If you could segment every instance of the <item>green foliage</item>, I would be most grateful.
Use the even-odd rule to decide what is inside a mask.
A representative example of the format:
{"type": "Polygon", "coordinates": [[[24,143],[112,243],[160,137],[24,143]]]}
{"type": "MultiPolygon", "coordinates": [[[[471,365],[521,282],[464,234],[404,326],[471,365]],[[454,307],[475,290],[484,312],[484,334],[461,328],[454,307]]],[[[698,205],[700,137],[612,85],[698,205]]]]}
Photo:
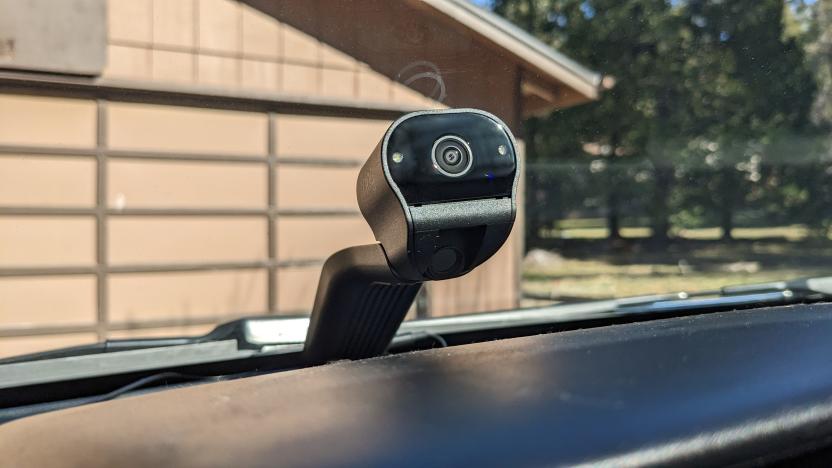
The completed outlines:
{"type": "Polygon", "coordinates": [[[813,104],[811,117],[816,125],[828,128],[832,126],[832,0],[818,0],[811,6],[800,4],[797,9],[803,18],[803,23],[807,25],[802,28],[805,47],[811,67],[814,73],[818,89],[813,104]]]}
{"type": "Polygon", "coordinates": [[[812,5],[791,0],[495,0],[492,7],[499,13],[586,66],[615,78],[616,85],[597,101],[527,121],[528,158],[539,163],[555,160],[586,167],[605,160],[606,174],[595,178],[595,190],[605,200],[610,225],[622,214],[617,200],[627,200],[651,216],[655,235],[664,237],[672,223],[688,226],[720,225],[729,236],[739,209],[745,213],[740,218],[783,217],[786,210],[796,217],[827,219],[829,176],[826,171],[829,148],[821,126],[832,124],[832,12],[832,0],[819,0],[812,5]],[[645,164],[652,169],[649,177],[634,178],[640,171],[617,170],[616,167],[640,167],[645,164]]]}

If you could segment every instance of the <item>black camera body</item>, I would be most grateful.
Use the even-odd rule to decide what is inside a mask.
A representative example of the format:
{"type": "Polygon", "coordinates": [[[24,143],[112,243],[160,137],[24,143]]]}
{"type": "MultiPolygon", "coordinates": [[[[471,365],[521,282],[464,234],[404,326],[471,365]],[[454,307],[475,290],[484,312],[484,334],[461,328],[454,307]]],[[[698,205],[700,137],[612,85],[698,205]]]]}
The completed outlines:
{"type": "Polygon", "coordinates": [[[324,264],[307,335],[305,354],[310,361],[323,362],[337,359],[370,357],[384,352],[411,305],[423,282],[461,277],[491,257],[502,245],[510,234],[516,214],[516,192],[520,173],[514,138],[505,124],[489,113],[472,108],[409,113],[392,124],[360,171],[357,183],[357,196],[360,209],[379,243],[348,248],[335,253],[324,264]]]}
{"type": "Polygon", "coordinates": [[[477,110],[460,109],[409,114],[392,125],[363,167],[358,177],[357,192],[359,207],[385,252],[392,268],[400,279],[410,281],[443,280],[463,275],[492,256],[504,242],[512,227],[516,211],[514,195],[518,181],[517,161],[513,137],[505,125],[493,115],[477,110]]]}

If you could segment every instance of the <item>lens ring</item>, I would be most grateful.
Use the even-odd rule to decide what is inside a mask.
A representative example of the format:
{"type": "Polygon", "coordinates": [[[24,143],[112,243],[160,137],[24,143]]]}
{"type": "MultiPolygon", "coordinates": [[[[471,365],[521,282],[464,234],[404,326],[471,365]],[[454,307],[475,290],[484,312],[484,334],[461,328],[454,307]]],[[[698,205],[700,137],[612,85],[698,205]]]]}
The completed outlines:
{"type": "Polygon", "coordinates": [[[459,177],[466,174],[471,168],[473,163],[473,154],[469,145],[460,137],[453,135],[446,135],[436,140],[432,146],[431,155],[434,168],[439,172],[448,177],[459,177]],[[452,162],[456,158],[448,154],[455,152],[460,161],[452,162]],[[461,170],[455,171],[457,165],[461,166],[461,170]],[[450,156],[451,161],[447,160],[450,156]]]}

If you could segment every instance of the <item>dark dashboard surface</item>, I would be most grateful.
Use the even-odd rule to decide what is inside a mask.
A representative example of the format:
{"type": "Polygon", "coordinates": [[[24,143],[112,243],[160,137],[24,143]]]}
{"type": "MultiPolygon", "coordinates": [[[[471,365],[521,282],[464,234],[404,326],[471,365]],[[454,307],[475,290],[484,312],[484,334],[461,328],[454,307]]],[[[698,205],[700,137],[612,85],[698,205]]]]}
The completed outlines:
{"type": "Polygon", "coordinates": [[[832,435],[832,306],[820,304],[709,314],[496,341],[325,366],[161,392],[30,417],[0,426],[0,458],[12,466],[259,466],[298,465],[419,466],[468,465],[519,466],[588,463],[630,464],[675,463],[696,465],[748,461],[771,461],[822,448],[832,435]]]}

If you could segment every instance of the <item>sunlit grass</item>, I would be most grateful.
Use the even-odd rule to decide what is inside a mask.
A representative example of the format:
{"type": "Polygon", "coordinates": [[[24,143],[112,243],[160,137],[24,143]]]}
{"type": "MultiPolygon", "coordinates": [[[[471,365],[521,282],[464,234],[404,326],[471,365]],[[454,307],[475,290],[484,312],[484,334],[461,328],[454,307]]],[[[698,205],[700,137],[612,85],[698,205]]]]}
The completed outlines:
{"type": "MultiPolygon", "coordinates": [[[[686,229],[677,229],[670,232],[674,236],[686,239],[699,240],[717,240],[721,238],[722,234],[722,230],[717,227],[712,227],[708,228],[686,229]]],[[[736,235],[736,230],[734,230],[734,235],[736,235]]]]}
{"type": "MultiPolygon", "coordinates": [[[[609,232],[603,219],[597,218],[590,219],[566,220],[556,223],[554,228],[541,230],[543,238],[562,239],[604,239],[608,237],[609,232]]],[[[809,229],[803,225],[791,225],[789,226],[765,227],[738,227],[733,229],[732,234],[734,239],[747,239],[780,238],[792,241],[805,240],[809,235],[809,229]]],[[[669,234],[673,237],[695,240],[719,240],[722,236],[722,230],[718,227],[689,228],[673,228],[669,234]]],[[[623,238],[637,239],[652,237],[652,229],[648,227],[625,226],[620,229],[620,233],[623,238]]]]}
{"type": "Polygon", "coordinates": [[[526,280],[523,291],[541,296],[594,298],[596,299],[676,292],[680,291],[695,292],[715,290],[725,286],[778,280],[786,278],[793,278],[825,273],[820,271],[810,271],[795,269],[784,269],[757,273],[735,273],[675,275],[656,277],[641,275],[606,273],[584,277],[526,280]]]}
{"type": "Polygon", "coordinates": [[[649,236],[649,229],[629,227],[622,231],[623,236],[630,240],[619,246],[605,240],[606,228],[590,226],[598,220],[581,220],[557,226],[553,231],[568,232],[569,236],[561,237],[563,247],[547,255],[529,256],[524,265],[524,291],[533,295],[575,298],[606,298],[683,291],[715,290],[727,285],[743,284],[791,278],[832,274],[832,243],[810,238],[808,229],[800,225],[759,228],[737,228],[734,232],[736,242],[719,241],[722,232],[717,228],[681,230],[673,234],[685,238],[662,248],[632,238],[649,236]]]}
{"type": "MultiPolygon", "coordinates": [[[[578,228],[552,229],[547,232],[548,237],[554,238],[571,239],[603,239],[609,236],[607,227],[588,227],[586,228],[578,228]]],[[[652,236],[652,230],[648,227],[622,227],[620,231],[621,236],[627,238],[646,238],[652,236]]]]}

